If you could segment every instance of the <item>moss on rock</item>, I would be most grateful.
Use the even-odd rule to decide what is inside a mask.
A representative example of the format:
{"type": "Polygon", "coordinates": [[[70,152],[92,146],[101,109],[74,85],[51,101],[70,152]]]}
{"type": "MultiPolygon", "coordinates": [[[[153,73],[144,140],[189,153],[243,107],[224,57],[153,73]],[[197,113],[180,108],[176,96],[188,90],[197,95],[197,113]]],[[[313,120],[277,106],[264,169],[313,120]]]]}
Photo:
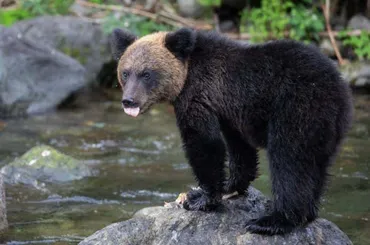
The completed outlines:
{"type": "Polygon", "coordinates": [[[33,186],[40,189],[44,188],[45,184],[41,182],[63,182],[81,179],[81,178],[92,175],[92,170],[85,164],[83,162],[64,154],[49,146],[41,145],[33,148],[11,163],[1,169],[1,173],[5,176],[5,181],[11,184],[24,184],[33,186]]]}

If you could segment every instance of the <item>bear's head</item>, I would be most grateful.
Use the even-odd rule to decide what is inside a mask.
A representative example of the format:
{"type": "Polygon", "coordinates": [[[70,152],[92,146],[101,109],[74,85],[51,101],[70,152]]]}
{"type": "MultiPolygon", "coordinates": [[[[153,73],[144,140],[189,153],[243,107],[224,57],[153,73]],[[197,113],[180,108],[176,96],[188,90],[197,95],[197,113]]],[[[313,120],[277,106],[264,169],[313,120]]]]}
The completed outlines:
{"type": "Polygon", "coordinates": [[[125,113],[131,116],[135,117],[149,109],[155,103],[166,101],[174,101],[181,91],[184,85],[187,74],[187,69],[188,59],[194,48],[196,37],[195,31],[189,29],[183,28],[174,32],[159,32],[148,35],[138,39],[132,34],[126,31],[119,29],[113,31],[111,42],[112,50],[114,58],[118,60],[117,75],[123,92],[122,103],[125,113]]]}

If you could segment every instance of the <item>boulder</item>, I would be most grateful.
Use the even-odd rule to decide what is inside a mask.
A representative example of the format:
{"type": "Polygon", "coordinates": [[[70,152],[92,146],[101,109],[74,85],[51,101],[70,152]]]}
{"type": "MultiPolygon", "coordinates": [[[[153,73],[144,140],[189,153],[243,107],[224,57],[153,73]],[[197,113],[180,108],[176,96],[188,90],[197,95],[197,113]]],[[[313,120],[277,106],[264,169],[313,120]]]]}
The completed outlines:
{"type": "Polygon", "coordinates": [[[341,72],[343,77],[352,87],[362,89],[369,89],[370,87],[370,63],[368,62],[350,62],[352,63],[347,63],[344,65],[340,67],[341,72]]]}
{"type": "Polygon", "coordinates": [[[152,207],[143,209],[137,212],[132,219],[111,225],[99,231],[82,241],[79,245],[98,245],[123,244],[138,245],[144,244],[148,245],[171,244],[187,245],[200,244],[229,245],[238,244],[242,245],[251,244],[258,244],[291,245],[295,244],[306,245],[322,244],[331,245],[343,245],[352,244],[348,237],[336,226],[332,223],[323,219],[318,219],[305,227],[299,228],[292,232],[284,236],[266,236],[255,234],[247,233],[244,228],[245,221],[256,217],[265,212],[267,206],[269,206],[269,201],[257,189],[249,188],[249,197],[241,196],[223,201],[224,205],[214,212],[186,211],[174,203],[167,204],[166,207],[152,207]]]}
{"type": "Polygon", "coordinates": [[[185,17],[196,18],[200,17],[204,13],[205,9],[206,8],[199,4],[197,0],[177,0],[177,3],[179,7],[179,11],[181,15],[185,17]]]}
{"type": "Polygon", "coordinates": [[[7,229],[8,225],[7,221],[6,206],[5,192],[5,188],[3,180],[3,177],[0,173],[0,234],[5,230],[7,229]]]}
{"type": "Polygon", "coordinates": [[[12,185],[19,184],[27,185],[35,188],[47,192],[46,184],[51,183],[72,181],[73,180],[78,180],[93,174],[92,170],[87,165],[82,162],[64,154],[46,145],[42,145],[34,147],[13,162],[5,166],[0,170],[0,174],[3,174],[5,182],[12,185]]]}
{"type": "Polygon", "coordinates": [[[67,97],[87,84],[85,69],[80,63],[66,55],[40,42],[31,40],[26,38],[20,33],[13,28],[0,27],[0,118],[4,118],[18,116],[40,113],[54,109],[64,101],[67,97]]]}
{"type": "Polygon", "coordinates": [[[87,21],[79,17],[63,16],[43,16],[29,20],[21,21],[12,26],[12,28],[25,38],[41,45],[51,47],[77,60],[85,67],[87,76],[89,82],[95,81],[97,75],[100,71],[105,63],[109,63],[112,59],[109,40],[109,36],[103,32],[101,25],[87,21]]]}
{"type": "Polygon", "coordinates": [[[347,27],[347,29],[359,29],[366,30],[370,31],[370,19],[360,14],[356,14],[358,15],[354,15],[349,21],[347,27]]]}

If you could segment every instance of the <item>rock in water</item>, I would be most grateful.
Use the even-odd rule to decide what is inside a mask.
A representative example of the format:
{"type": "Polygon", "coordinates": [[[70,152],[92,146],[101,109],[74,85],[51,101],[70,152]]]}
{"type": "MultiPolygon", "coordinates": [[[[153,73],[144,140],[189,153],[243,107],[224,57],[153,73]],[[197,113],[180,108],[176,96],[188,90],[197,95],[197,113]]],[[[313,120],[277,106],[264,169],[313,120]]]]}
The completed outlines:
{"type": "Polygon", "coordinates": [[[87,165],[48,146],[43,145],[37,146],[31,149],[13,162],[5,166],[1,169],[0,174],[3,174],[6,183],[14,185],[17,184],[22,184],[34,187],[43,191],[47,191],[46,186],[47,183],[63,182],[81,179],[81,178],[92,175],[92,171],[87,165]]]}
{"type": "Polygon", "coordinates": [[[32,19],[21,21],[8,28],[0,27],[0,118],[14,117],[45,112],[56,108],[77,91],[83,88],[87,88],[96,80],[98,75],[105,65],[110,64],[112,59],[109,42],[109,35],[104,33],[101,26],[76,17],[50,16],[43,16],[32,19]]]}
{"type": "Polygon", "coordinates": [[[7,229],[8,225],[7,221],[6,208],[5,190],[4,182],[3,181],[3,177],[1,173],[0,174],[0,235],[1,233],[1,232],[7,229]]]}
{"type": "Polygon", "coordinates": [[[13,29],[0,26],[0,118],[10,117],[40,113],[54,109],[73,93],[86,85],[86,71],[77,61],[61,53],[54,49],[39,43],[26,39],[19,33],[13,29]]]}
{"type": "Polygon", "coordinates": [[[234,199],[223,200],[224,204],[215,212],[201,212],[187,211],[181,208],[176,208],[176,204],[165,206],[170,206],[169,208],[161,207],[152,207],[143,209],[137,212],[132,219],[111,225],[99,231],[82,241],[79,245],[107,245],[111,244],[150,245],[168,244],[185,245],[203,244],[224,245],[268,244],[281,245],[291,245],[295,244],[306,245],[314,245],[318,244],[333,245],[346,245],[352,244],[348,237],[336,226],[332,223],[323,219],[318,219],[306,227],[298,229],[291,233],[284,236],[264,236],[245,232],[243,225],[247,219],[255,218],[265,211],[266,207],[269,206],[269,201],[260,192],[253,188],[249,188],[249,197],[243,196],[239,196],[234,199]]]}
{"type": "Polygon", "coordinates": [[[112,57],[110,47],[108,34],[104,33],[101,26],[77,17],[67,16],[43,16],[32,19],[18,22],[11,27],[25,38],[41,45],[50,47],[59,51],[75,59],[81,63],[86,70],[86,75],[89,82],[95,81],[98,73],[99,73],[105,63],[112,61],[112,57]]]}

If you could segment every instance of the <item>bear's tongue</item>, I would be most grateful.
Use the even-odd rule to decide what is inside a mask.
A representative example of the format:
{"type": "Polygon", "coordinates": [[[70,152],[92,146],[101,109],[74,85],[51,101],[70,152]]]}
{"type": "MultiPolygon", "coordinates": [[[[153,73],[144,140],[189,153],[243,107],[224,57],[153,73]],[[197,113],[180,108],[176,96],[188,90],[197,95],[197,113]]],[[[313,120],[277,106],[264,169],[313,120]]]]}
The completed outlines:
{"type": "Polygon", "coordinates": [[[133,117],[137,117],[140,111],[140,108],[138,107],[134,108],[124,108],[125,113],[133,117]]]}

